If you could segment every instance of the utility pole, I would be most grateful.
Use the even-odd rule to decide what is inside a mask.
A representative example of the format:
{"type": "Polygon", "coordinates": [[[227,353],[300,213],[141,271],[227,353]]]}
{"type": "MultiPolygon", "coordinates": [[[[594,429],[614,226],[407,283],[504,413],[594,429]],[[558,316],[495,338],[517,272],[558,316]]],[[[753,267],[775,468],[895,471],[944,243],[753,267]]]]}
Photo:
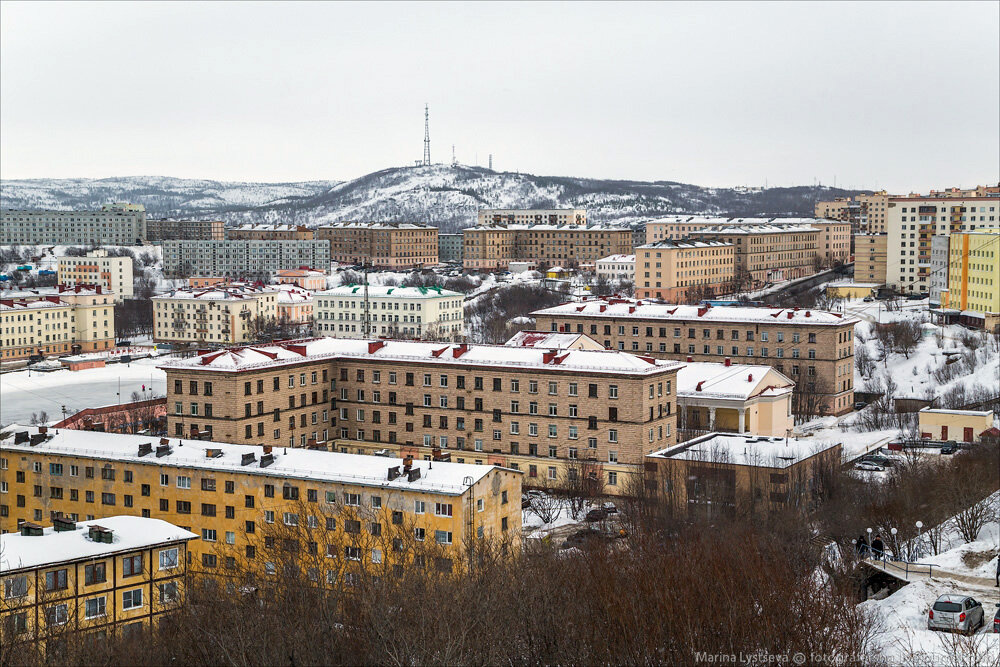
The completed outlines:
{"type": "Polygon", "coordinates": [[[424,149],[423,162],[424,166],[431,166],[430,148],[429,127],[429,105],[425,103],[425,126],[424,149]]]}

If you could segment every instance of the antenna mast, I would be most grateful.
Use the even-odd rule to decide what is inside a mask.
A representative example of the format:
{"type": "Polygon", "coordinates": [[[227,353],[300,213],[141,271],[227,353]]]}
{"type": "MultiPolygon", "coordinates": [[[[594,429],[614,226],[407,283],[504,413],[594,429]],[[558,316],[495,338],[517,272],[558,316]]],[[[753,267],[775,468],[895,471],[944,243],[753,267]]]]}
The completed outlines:
{"type": "Polygon", "coordinates": [[[430,148],[429,127],[429,105],[425,103],[425,128],[423,166],[431,166],[430,148]]]}
{"type": "Polygon", "coordinates": [[[457,166],[457,160],[455,154],[455,146],[453,143],[452,148],[452,167],[457,166]]]}
{"type": "Polygon", "coordinates": [[[489,154],[489,168],[492,172],[493,168],[493,165],[492,154],[489,154]]]}

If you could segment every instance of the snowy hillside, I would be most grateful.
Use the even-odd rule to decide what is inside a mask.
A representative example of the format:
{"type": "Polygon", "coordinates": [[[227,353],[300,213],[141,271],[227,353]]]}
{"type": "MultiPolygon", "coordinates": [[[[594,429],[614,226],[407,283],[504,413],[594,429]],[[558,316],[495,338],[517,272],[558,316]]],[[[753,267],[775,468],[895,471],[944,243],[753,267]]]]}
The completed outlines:
{"type": "Polygon", "coordinates": [[[479,167],[435,165],[427,167],[394,167],[344,182],[324,181],[273,184],[224,182],[156,177],[135,177],[100,179],[50,179],[3,181],[0,190],[0,204],[4,208],[96,208],[109,201],[127,201],[144,204],[152,217],[216,217],[232,222],[284,222],[314,226],[338,220],[425,221],[450,231],[472,224],[479,208],[586,207],[592,221],[625,222],[670,213],[703,213],[739,216],[812,216],[815,200],[853,193],[822,187],[772,188],[762,192],[744,192],[663,181],[649,182],[537,176],[522,173],[498,172],[479,167]]]}

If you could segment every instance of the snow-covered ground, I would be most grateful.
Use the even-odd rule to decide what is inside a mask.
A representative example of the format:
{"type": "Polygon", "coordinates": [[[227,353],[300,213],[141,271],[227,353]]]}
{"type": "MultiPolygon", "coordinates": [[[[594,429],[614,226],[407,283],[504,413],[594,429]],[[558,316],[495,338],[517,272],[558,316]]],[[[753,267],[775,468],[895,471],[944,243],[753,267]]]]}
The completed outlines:
{"type": "Polygon", "coordinates": [[[157,396],[166,395],[166,377],[164,371],[157,369],[156,364],[163,363],[163,357],[159,359],[144,359],[125,364],[112,364],[105,367],[78,371],[61,370],[50,372],[40,372],[28,370],[0,374],[0,425],[15,423],[28,424],[33,414],[46,413],[50,422],[62,420],[64,405],[68,415],[86,408],[115,404],[119,402],[129,402],[133,391],[142,392],[143,385],[157,396]]]}

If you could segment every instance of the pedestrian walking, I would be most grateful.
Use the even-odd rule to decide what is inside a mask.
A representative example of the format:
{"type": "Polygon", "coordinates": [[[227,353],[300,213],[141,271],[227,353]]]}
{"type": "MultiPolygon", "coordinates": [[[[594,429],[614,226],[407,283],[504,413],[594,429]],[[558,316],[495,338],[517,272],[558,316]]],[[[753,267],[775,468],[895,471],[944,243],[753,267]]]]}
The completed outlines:
{"type": "Polygon", "coordinates": [[[871,544],[871,549],[873,558],[882,558],[884,555],[884,545],[882,540],[880,536],[876,535],[871,544]]]}
{"type": "Polygon", "coordinates": [[[863,533],[858,539],[856,544],[856,548],[859,556],[863,558],[867,557],[868,549],[868,545],[866,537],[863,533]]]}

